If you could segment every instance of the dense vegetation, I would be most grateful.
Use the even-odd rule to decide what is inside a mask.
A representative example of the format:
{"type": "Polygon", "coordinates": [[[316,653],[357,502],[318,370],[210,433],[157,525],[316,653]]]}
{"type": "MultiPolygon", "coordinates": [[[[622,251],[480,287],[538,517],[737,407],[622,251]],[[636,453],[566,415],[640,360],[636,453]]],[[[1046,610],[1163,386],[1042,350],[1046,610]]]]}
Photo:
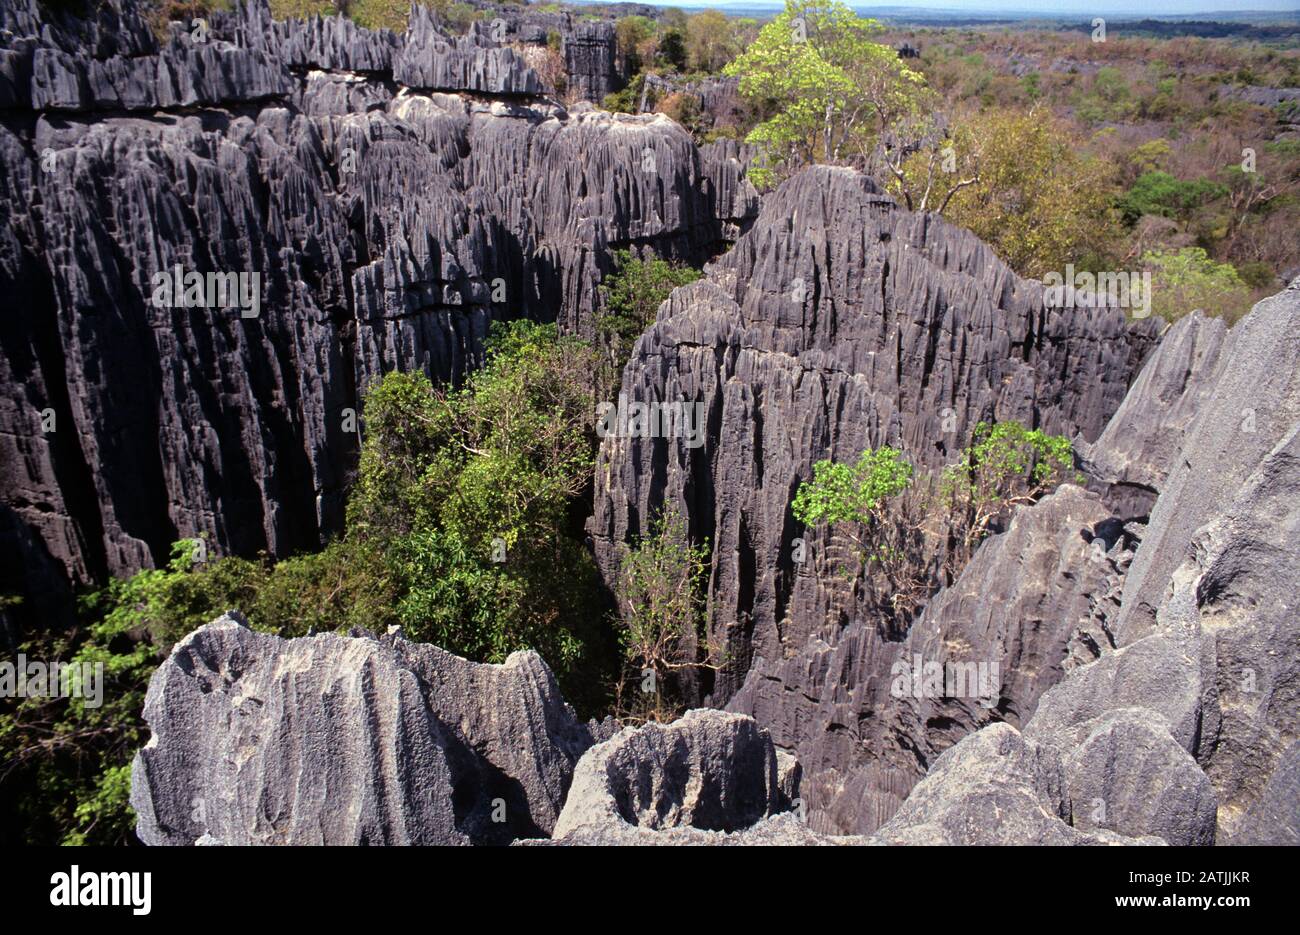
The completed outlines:
{"type": "Polygon", "coordinates": [[[436,389],[423,374],[392,373],[375,383],[366,398],[362,455],[349,506],[348,534],[319,553],[279,561],[210,556],[205,544],[192,540],[177,543],[170,565],[116,581],[81,601],[82,627],[68,634],[35,638],[22,648],[31,658],[104,663],[107,682],[104,706],[94,709],[77,700],[23,699],[0,713],[0,740],[8,751],[3,778],[8,788],[22,789],[22,823],[28,839],[107,842],[130,839],[126,802],[130,756],[146,737],[140,714],[148,678],[176,640],[231,607],[241,609],[256,628],[288,636],[360,626],[378,632],[398,625],[409,638],[430,641],[479,661],[500,661],[517,648],[540,650],[555,671],[567,698],[587,712],[605,711],[618,674],[617,635],[602,617],[603,602],[593,561],[582,543],[580,494],[587,490],[595,447],[591,382],[595,351],[579,339],[558,337],[554,326],[518,322],[498,328],[488,345],[488,362],[459,390],[436,389]]]}
{"type": "Polygon", "coordinates": [[[606,310],[597,324],[600,344],[604,351],[598,383],[598,397],[608,399],[616,389],[636,338],[652,323],[659,307],[676,286],[685,285],[699,278],[700,271],[654,257],[642,259],[625,250],[618,250],[614,254],[615,272],[601,287],[606,310]]]}
{"type": "Polygon", "coordinates": [[[1291,45],[1185,38],[1158,40],[1113,29],[1105,40],[1042,29],[934,29],[888,32],[855,16],[837,0],[787,0],[786,8],[722,72],[736,77],[754,116],[742,130],[759,152],[752,180],[769,186],[810,161],[857,166],[914,210],[938,211],[988,241],[1021,274],[1037,277],[1072,266],[1078,271],[1129,270],[1151,272],[1158,313],[1172,319],[1198,307],[1233,320],[1300,271],[1300,244],[1289,232],[1300,226],[1300,102],[1267,89],[1300,87],[1300,53],[1291,45]],[[921,50],[918,58],[898,58],[894,45],[921,50]]]}
{"type": "Polygon", "coordinates": [[[496,325],[485,349],[485,363],[459,388],[435,387],[422,372],[388,374],[371,385],[364,400],[361,456],[349,497],[346,534],[319,552],[282,559],[217,557],[202,539],[176,542],[167,567],[145,570],[80,598],[79,625],[69,632],[36,634],[19,648],[28,658],[104,665],[103,706],[88,706],[81,698],[0,700],[0,742],[7,754],[0,772],[16,834],[34,842],[115,843],[130,841],[133,821],[128,804],[130,760],[148,734],[140,716],[149,678],[177,640],[231,608],[240,609],[255,628],[288,637],[357,627],[379,633],[398,626],[407,638],[430,642],[477,661],[500,662],[516,649],[536,649],[554,670],[565,698],[586,715],[618,711],[630,717],[672,717],[675,673],[695,662],[706,545],[687,541],[680,519],[664,517],[644,541],[631,544],[616,595],[606,594],[584,537],[596,447],[596,401],[614,391],[630,346],[672,288],[699,277],[697,270],[622,252],[604,284],[607,309],[594,342],[559,335],[555,326],[521,321],[496,325]]]}

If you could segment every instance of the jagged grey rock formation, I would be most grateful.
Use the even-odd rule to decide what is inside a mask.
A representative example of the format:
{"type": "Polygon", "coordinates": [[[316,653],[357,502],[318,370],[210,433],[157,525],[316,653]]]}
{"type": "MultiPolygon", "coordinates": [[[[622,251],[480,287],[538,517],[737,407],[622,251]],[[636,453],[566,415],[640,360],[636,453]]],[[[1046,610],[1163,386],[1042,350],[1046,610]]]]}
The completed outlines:
{"type": "Polygon", "coordinates": [[[776,754],[769,736],[749,717],[700,708],[667,725],[651,723],[638,728],[626,728],[612,738],[591,748],[578,763],[566,803],[554,827],[557,840],[583,830],[627,843],[668,829],[685,828],[724,833],[743,830],[783,808],[776,754]]]}
{"type": "Polygon", "coordinates": [[[399,83],[411,89],[478,92],[486,94],[534,96],[553,89],[545,89],[539,76],[510,48],[496,45],[482,23],[475,23],[466,38],[450,37],[439,29],[435,14],[428,7],[413,6],[404,42],[394,64],[393,77],[399,83]]]}
{"type": "Polygon", "coordinates": [[[1300,810],[1295,806],[1300,799],[1300,742],[1294,742],[1289,746],[1258,797],[1236,824],[1234,833],[1219,841],[1223,844],[1278,845],[1294,846],[1300,844],[1300,810]]]}
{"type": "Polygon", "coordinates": [[[476,665],[430,645],[411,643],[401,638],[318,636],[288,640],[252,631],[238,615],[228,615],[181,640],[151,680],[144,713],[153,735],[132,766],[132,803],[139,817],[137,834],[147,844],[297,844],[425,844],[506,843],[515,838],[546,835],[554,827],[578,758],[592,742],[591,727],[580,724],[560,696],[551,672],[534,652],[513,653],[504,665],[476,665]]]}
{"type": "Polygon", "coordinates": [[[129,2],[98,3],[89,21],[47,12],[34,0],[16,0],[0,8],[0,100],[9,108],[0,113],[0,280],[16,311],[0,329],[0,391],[5,590],[27,594],[26,607],[52,607],[70,579],[86,584],[161,563],[178,537],[207,535],[211,554],[278,555],[314,548],[341,527],[344,491],[359,442],[346,427],[366,385],[383,371],[416,368],[453,382],[475,366],[493,320],[525,316],[589,335],[600,310],[599,282],[622,246],[699,263],[722,247],[756,205],[734,163],[703,159],[686,132],[667,119],[568,110],[541,96],[537,76],[480,30],[462,38],[445,37],[422,7],[405,34],[365,30],[340,17],[274,23],[263,0],[210,16],[206,33],[177,29],[161,44],[129,2]],[[245,318],[228,296],[211,307],[155,307],[155,275],[182,272],[257,275],[258,316],[245,318]]]}
{"type": "Polygon", "coordinates": [[[827,545],[797,525],[789,506],[799,483],[820,458],[853,459],[862,449],[886,443],[901,447],[918,468],[935,470],[955,454],[979,419],[1012,418],[1050,431],[1096,437],[1121,401],[1149,345],[1151,326],[1130,329],[1119,310],[1049,310],[1043,306],[1041,284],[1019,279],[972,235],[933,216],[910,215],[853,170],[816,167],[801,172],[763,200],[762,210],[748,233],[698,283],[676,290],[634,348],[621,388],[629,399],[697,401],[707,415],[706,443],[693,450],[683,438],[606,438],[600,451],[594,516],[589,525],[603,568],[612,577],[620,544],[644,532],[658,511],[675,508],[688,518],[691,536],[711,543],[709,640],[729,662],[716,679],[691,687],[697,697],[722,705],[739,689],[754,657],[773,660],[812,642],[824,626],[846,623],[863,610],[794,565],[792,540],[806,537],[814,557],[827,545]]]}
{"type": "Polygon", "coordinates": [[[798,755],[804,774],[802,789],[811,827],[827,834],[870,833],[887,820],[944,750],[984,725],[1003,720],[1019,727],[1033,712],[1042,693],[1062,678],[1074,655],[1087,660],[1113,648],[1108,628],[1118,609],[1117,597],[1131,553],[1126,536],[1096,495],[1069,484],[1037,503],[1016,509],[1005,532],[986,541],[955,583],[935,596],[902,640],[885,640],[869,618],[827,628],[807,645],[773,660],[758,660],[728,709],[752,715],[772,732],[775,742],[798,755]],[[927,666],[943,669],[939,684],[926,683],[927,666]]]}
{"type": "Polygon", "coordinates": [[[610,21],[592,21],[580,20],[571,23],[571,29],[563,36],[563,47],[570,95],[591,102],[602,102],[605,96],[618,90],[621,85],[617,64],[617,41],[614,22],[610,21]]]}
{"type": "MultiPolygon", "coordinates": [[[[1293,842],[1300,822],[1300,799],[1295,797],[1300,635],[1290,584],[1300,577],[1300,287],[1300,282],[1259,304],[1229,332],[1199,394],[1202,403],[1185,427],[1125,581],[1122,603],[1113,625],[1117,649],[1072,672],[1042,696],[1020,739],[1040,760],[1062,762],[1061,793],[1050,784],[1038,793],[1045,809],[1058,804],[1075,827],[1154,836],[1173,844],[1293,842]]],[[[978,754],[998,725],[968,736],[944,755],[954,760],[978,754]]],[[[1159,433],[1168,425],[1142,384],[1137,390],[1152,408],[1139,425],[1159,433]]],[[[920,784],[890,824],[912,825],[920,784]]],[[[959,777],[944,778],[937,766],[925,780],[945,795],[959,777]]],[[[1123,441],[1124,451],[1158,452],[1160,448],[1123,441]]],[[[1174,393],[1167,405],[1176,416],[1182,396],[1174,393]]],[[[1132,421],[1132,408],[1115,418],[1132,421]]]]}
{"type": "Polygon", "coordinates": [[[1174,846],[1214,844],[1216,820],[1216,797],[1210,782],[1191,756],[1173,738],[1167,728],[1143,709],[1119,709],[1100,718],[1083,740],[1065,758],[1066,791],[1074,827],[1088,829],[1124,828],[1127,833],[1154,835],[1174,846]]]}
{"type": "Polygon", "coordinates": [[[1163,336],[1104,432],[1092,443],[1079,437],[1074,446],[1084,469],[1092,478],[1107,485],[1107,502],[1123,516],[1145,518],[1184,443],[1186,430],[1198,413],[1218,376],[1221,353],[1229,330],[1222,319],[1205,317],[1198,309],[1175,322],[1163,336]]]}
{"type": "Polygon", "coordinates": [[[1059,762],[1042,756],[1008,723],[988,727],[947,751],[937,760],[929,775],[916,787],[896,815],[870,839],[873,844],[904,845],[1069,845],[1160,844],[1160,840],[1150,836],[1133,838],[1106,831],[1082,831],[1067,824],[1059,810],[1061,776],[1059,762]]]}

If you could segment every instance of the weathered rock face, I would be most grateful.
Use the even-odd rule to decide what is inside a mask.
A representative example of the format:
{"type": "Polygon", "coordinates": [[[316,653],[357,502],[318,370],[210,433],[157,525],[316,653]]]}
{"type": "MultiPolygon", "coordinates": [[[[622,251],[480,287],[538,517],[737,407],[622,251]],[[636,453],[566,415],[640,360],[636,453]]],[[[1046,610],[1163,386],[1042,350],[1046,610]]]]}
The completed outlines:
{"type": "Polygon", "coordinates": [[[611,575],[620,543],[643,532],[661,508],[680,510],[697,542],[708,538],[712,549],[710,638],[729,661],[714,683],[697,685],[698,696],[722,705],[739,689],[755,657],[775,661],[817,639],[826,627],[843,626],[862,610],[792,562],[792,541],[807,536],[814,563],[826,546],[798,527],[789,507],[795,491],[820,458],[853,459],[862,449],[887,443],[900,447],[919,468],[936,470],[962,446],[979,419],[1013,419],[1054,432],[1096,437],[1120,403],[1150,341],[1151,325],[1131,330],[1118,310],[1048,310],[1043,305],[1041,284],[1019,279],[977,238],[932,216],[910,215],[852,170],[817,167],[803,171],[765,199],[756,223],[699,283],[675,291],[635,348],[621,388],[630,400],[697,401],[708,416],[705,445],[692,449],[684,438],[606,438],[601,450],[591,531],[602,563],[611,575]]]}
{"type": "Polygon", "coordinates": [[[1042,755],[1008,724],[996,724],[976,733],[939,757],[929,775],[917,786],[897,814],[870,839],[873,844],[904,845],[1056,845],[1161,844],[1155,837],[1130,838],[1107,831],[1080,831],[1065,822],[1061,807],[1061,773],[1059,761],[1042,755]]]}
{"type": "Polygon", "coordinates": [[[161,562],[177,537],[206,534],[214,554],[282,554],[315,547],[342,524],[342,494],[358,442],[345,425],[367,383],[387,369],[423,368],[440,379],[458,380],[475,364],[492,320],[525,316],[589,334],[613,249],[628,246],[698,263],[715,252],[752,207],[736,168],[724,160],[706,164],[684,130],[665,118],[570,112],[540,97],[537,75],[479,30],[459,40],[442,36],[427,9],[416,10],[407,34],[363,30],[344,18],[273,23],[262,0],[210,18],[206,34],[179,31],[161,46],[130,4],[98,3],[93,20],[52,17],[32,0],[18,0],[0,9],[4,38],[0,123],[0,281],[15,311],[0,328],[0,474],[3,478],[4,590],[28,594],[27,607],[39,607],[70,578],[87,583],[161,562]],[[244,274],[240,290],[157,305],[156,275],[244,274]]]}
{"type": "Polygon", "coordinates": [[[1110,622],[1116,615],[1124,570],[1132,556],[1128,540],[1096,495],[1068,484],[1036,504],[1016,510],[1005,533],[989,538],[954,584],[936,595],[901,641],[885,639],[869,619],[827,628],[803,648],[771,661],[758,659],[728,709],[752,715],[771,731],[777,744],[796,753],[806,774],[802,786],[806,812],[813,830],[830,834],[867,834],[886,822],[943,751],[969,733],[995,721],[1022,725],[1046,689],[1060,680],[1074,657],[1090,660],[1111,649],[1110,622]]]}
{"type": "MultiPolygon", "coordinates": [[[[333,637],[286,641],[257,635],[229,619],[195,633],[178,647],[151,685],[146,711],[156,737],[137,759],[132,799],[142,816],[142,838],[163,841],[271,840],[301,815],[317,816],[330,769],[347,772],[355,797],[326,814],[340,840],[482,839],[483,797],[468,806],[456,790],[468,774],[472,789],[515,791],[510,813],[554,830],[557,844],[1215,844],[1294,843],[1300,806],[1295,798],[1300,640],[1288,590],[1300,571],[1300,410],[1293,375],[1299,372],[1300,285],[1262,303],[1229,334],[1134,555],[1127,526],[1103,508],[1099,496],[1069,485],[1017,512],[1006,531],[987,540],[956,582],[935,597],[901,642],[885,646],[861,623],[813,645],[780,668],[758,663],[732,704],[751,707],[757,719],[716,711],[696,711],[676,723],[627,730],[589,749],[601,729],[577,725],[536,656],[516,655],[505,667],[475,666],[431,648],[333,637]],[[1171,487],[1200,451],[1242,480],[1204,511],[1174,564],[1152,619],[1131,631],[1122,628],[1129,605],[1115,603],[1125,566],[1134,568],[1153,541],[1170,542],[1178,528],[1165,509],[1170,496],[1187,496],[1202,480],[1193,474],[1171,487]],[[957,658],[998,660],[996,675],[976,691],[897,691],[900,672],[884,661],[957,658]],[[1262,397],[1276,416],[1263,440],[1205,449],[1206,421],[1262,397]],[[1268,360],[1290,376],[1258,397],[1244,397],[1240,368],[1268,360]],[[451,811],[405,795],[410,787],[450,790],[451,811]],[[371,810],[372,790],[383,788],[399,808],[371,810]],[[791,700],[814,685],[829,693],[814,706],[791,700]],[[781,756],[772,742],[799,749],[801,765],[781,756]],[[338,763],[320,761],[319,748],[347,750],[338,763]],[[870,838],[827,835],[881,825],[870,838]],[[258,790],[293,788],[289,805],[258,790]],[[780,813],[794,798],[811,819],[780,813]],[[396,706],[386,721],[373,708],[378,698],[396,706]]],[[[1115,417],[1159,433],[1176,417],[1181,398],[1138,393],[1149,408],[1138,420],[1131,405],[1115,417]]],[[[1156,470],[1159,446],[1123,441],[1156,470]]],[[[322,818],[304,818],[307,835],[320,835],[322,818]]]]}
{"type": "MultiPolygon", "coordinates": [[[[1187,336],[1206,325],[1192,320],[1150,364],[1104,436],[1119,451],[1094,450],[1095,462],[1145,472],[1161,489],[1124,583],[1122,601],[1108,628],[1117,646],[1043,693],[1021,736],[1008,741],[1010,725],[987,726],[949,749],[884,828],[881,837],[915,841],[916,827],[935,824],[917,811],[926,798],[961,799],[971,770],[941,769],[943,763],[985,760],[990,743],[1012,744],[1040,763],[1059,764],[1059,779],[1025,787],[1042,808],[1091,833],[1151,836],[1172,844],[1294,842],[1300,822],[1300,802],[1295,795],[1300,630],[1289,585],[1300,575],[1300,499],[1300,282],[1282,293],[1259,304],[1201,362],[1206,369],[1173,381],[1190,389],[1162,395],[1150,390],[1166,374],[1179,372],[1161,355],[1184,356],[1187,336]],[[1187,391],[1200,400],[1192,418],[1184,418],[1187,391]],[[1117,429],[1123,424],[1151,437],[1134,440],[1117,429]],[[1254,403],[1269,420],[1248,421],[1254,403]]],[[[983,824],[980,843],[1002,834],[983,824]]]]}
{"type": "Polygon", "coordinates": [[[554,829],[557,840],[576,833],[597,834],[626,843],[670,829],[686,828],[717,832],[737,832],[789,806],[779,789],[777,759],[770,737],[751,718],[701,708],[668,725],[651,723],[639,728],[627,728],[603,743],[591,748],[578,764],[567,801],[554,829]]]}
{"type": "Polygon", "coordinates": [[[546,835],[553,829],[579,756],[594,739],[562,700],[549,669],[535,653],[514,653],[504,665],[476,665],[434,647],[394,638],[320,636],[288,640],[252,631],[239,617],[228,616],[197,630],[177,645],[151,682],[144,713],[154,735],[133,763],[132,802],[139,816],[138,834],[147,844],[414,844],[506,843],[515,838],[546,835]]]}
{"type": "Polygon", "coordinates": [[[701,118],[705,129],[724,126],[736,127],[742,124],[745,114],[745,105],[739,93],[739,78],[707,77],[692,81],[671,75],[666,77],[647,73],[643,79],[639,108],[642,113],[652,109],[655,103],[670,95],[683,95],[691,99],[701,118]]]}
{"type": "Polygon", "coordinates": [[[579,21],[571,23],[571,29],[563,36],[563,51],[568,79],[568,93],[575,98],[598,103],[607,95],[620,89],[622,82],[617,66],[617,40],[614,23],[610,21],[579,21]]]}
{"type": "Polygon", "coordinates": [[[1219,374],[1220,356],[1229,330],[1221,319],[1205,317],[1197,310],[1180,319],[1165,333],[1113,418],[1094,444],[1077,438],[1075,448],[1085,469],[1092,478],[1107,485],[1106,502],[1127,518],[1146,518],[1186,438],[1186,430],[1198,413],[1219,374]]]}

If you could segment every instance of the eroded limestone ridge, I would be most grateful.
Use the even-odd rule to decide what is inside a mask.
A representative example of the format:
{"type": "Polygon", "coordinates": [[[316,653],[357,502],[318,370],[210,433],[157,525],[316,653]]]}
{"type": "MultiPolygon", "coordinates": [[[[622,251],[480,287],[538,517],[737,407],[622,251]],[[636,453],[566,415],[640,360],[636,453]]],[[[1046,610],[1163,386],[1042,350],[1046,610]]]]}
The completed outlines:
{"type": "Polygon", "coordinates": [[[344,482],[359,444],[344,415],[381,371],[422,368],[439,379],[458,379],[475,363],[492,320],[526,316],[590,335],[601,301],[597,286],[616,248],[629,247],[699,263],[737,236],[758,203],[738,161],[722,149],[702,155],[682,128],[662,116],[630,117],[559,105],[521,57],[477,26],[467,37],[448,37],[425,6],[415,8],[406,34],[365,30],[343,17],[274,23],[263,0],[211,16],[203,30],[174,27],[161,42],[127,0],[97,4],[89,21],[47,12],[33,0],[13,0],[0,10],[0,283],[10,310],[0,331],[0,463],[5,581],[38,614],[52,613],[69,579],[87,583],[163,562],[176,538],[205,534],[216,554],[284,554],[316,547],[342,524],[344,482]],[[256,310],[237,296],[203,295],[197,308],[177,290],[158,293],[157,276],[235,274],[256,299],[256,310]]]}
{"type": "Polygon", "coordinates": [[[980,420],[1013,420],[1048,431],[1095,440],[1119,405],[1159,329],[1153,319],[1130,324],[1121,309],[1047,309],[1040,282],[1020,278],[974,235],[935,216],[907,212],[858,171],[820,166],[806,169],[766,196],[754,226],[696,284],[676,290],[634,348],[621,390],[631,400],[686,400],[702,404],[707,415],[706,444],[695,449],[674,438],[606,438],[600,451],[592,531],[598,557],[612,581],[620,544],[643,534],[661,508],[675,509],[688,518],[691,537],[712,544],[710,641],[728,661],[714,682],[696,685],[694,701],[723,705],[741,688],[754,658],[775,662],[833,634],[862,612],[861,594],[846,596],[827,586],[822,559],[829,543],[797,524],[790,507],[798,484],[822,458],[853,462],[864,448],[892,444],[919,469],[936,471],[956,456],[980,420]],[[794,539],[806,537],[808,562],[794,562],[794,539]]]}
{"type": "Polygon", "coordinates": [[[1294,611],[1294,584],[1300,575],[1300,293],[1300,282],[1255,308],[1188,371],[1178,365],[1203,319],[1183,319],[1150,361],[1101,439],[1118,439],[1118,451],[1091,450],[1095,464],[1122,465],[1158,490],[1149,524],[1108,522],[1101,495],[1070,486],[1018,512],[1006,531],[988,539],[954,585],[935,596],[900,645],[872,648],[869,621],[850,626],[833,641],[812,641],[782,666],[757,665],[733,704],[754,714],[699,709],[668,725],[580,725],[561,701],[545,664],[533,654],[516,654],[503,666],[480,666],[397,637],[325,636],[282,641],[225,618],[182,640],[151,682],[145,713],[154,735],[137,759],[132,787],[143,839],[152,843],[550,840],[559,844],[1251,844],[1300,842],[1297,748],[1300,624],[1294,611]],[[1000,674],[992,705],[891,693],[888,660],[941,645],[993,656],[1000,674]]]}

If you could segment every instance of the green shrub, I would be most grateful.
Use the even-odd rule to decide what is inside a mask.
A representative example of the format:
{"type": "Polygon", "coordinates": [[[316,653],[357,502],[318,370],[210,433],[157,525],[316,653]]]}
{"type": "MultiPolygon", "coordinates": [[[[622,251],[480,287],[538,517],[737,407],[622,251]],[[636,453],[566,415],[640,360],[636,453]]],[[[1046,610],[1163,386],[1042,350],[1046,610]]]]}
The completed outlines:
{"type": "Polygon", "coordinates": [[[1233,323],[1249,311],[1251,304],[1250,291],[1231,264],[1215,262],[1203,249],[1195,246],[1170,251],[1150,251],[1143,256],[1142,263],[1152,274],[1152,312],[1171,322],[1196,309],[1210,316],[1222,317],[1233,323]]]}
{"type": "Polygon", "coordinates": [[[79,627],[70,634],[45,634],[21,647],[29,658],[104,664],[103,704],[95,709],[78,699],[0,699],[0,743],[6,754],[0,773],[11,815],[31,842],[115,844],[132,841],[134,821],[128,803],[130,758],[148,737],[141,715],[148,680],[177,640],[231,608],[242,610],[254,628],[287,636],[359,626],[378,632],[399,623],[411,639],[430,641],[474,660],[500,662],[515,649],[536,648],[556,673],[565,697],[586,715],[606,710],[617,675],[617,646],[604,618],[599,576],[583,541],[576,502],[589,483],[595,448],[591,383],[596,357],[587,343],[557,336],[555,327],[519,322],[493,330],[486,363],[459,391],[438,391],[423,374],[392,373],[377,381],[367,393],[359,477],[349,502],[349,532],[318,553],[278,561],[209,557],[196,539],[177,542],[166,568],[143,570],[82,598],[79,627]]]}
{"type": "Polygon", "coordinates": [[[941,473],[940,498],[955,544],[954,555],[956,564],[964,564],[995,523],[1016,505],[1032,502],[1074,476],[1072,445],[1066,436],[1053,436],[1013,421],[979,422],[973,431],[971,445],[959,453],[956,462],[941,473]]]}
{"type": "Polygon", "coordinates": [[[701,275],[699,270],[653,257],[643,260],[635,256],[628,250],[617,250],[614,255],[614,271],[606,277],[600,288],[605,300],[606,311],[597,322],[598,343],[605,355],[598,381],[597,395],[602,399],[607,397],[618,383],[634,342],[652,323],[659,307],[675,288],[696,281],[701,275]]]}
{"type": "Polygon", "coordinates": [[[1150,171],[1140,176],[1129,190],[1117,201],[1117,207],[1126,223],[1132,225],[1143,215],[1153,215],[1184,220],[1188,219],[1193,211],[1205,204],[1228,194],[1228,187],[1207,179],[1185,181],[1161,171],[1150,171]]]}
{"type": "Polygon", "coordinates": [[[673,701],[673,684],[682,670],[713,667],[707,658],[699,658],[698,641],[704,628],[707,606],[704,598],[709,552],[707,543],[692,545],[687,538],[684,521],[676,513],[655,519],[647,535],[626,549],[619,568],[617,590],[625,668],[619,687],[617,709],[622,717],[638,720],[670,720],[678,713],[673,701]]]}

